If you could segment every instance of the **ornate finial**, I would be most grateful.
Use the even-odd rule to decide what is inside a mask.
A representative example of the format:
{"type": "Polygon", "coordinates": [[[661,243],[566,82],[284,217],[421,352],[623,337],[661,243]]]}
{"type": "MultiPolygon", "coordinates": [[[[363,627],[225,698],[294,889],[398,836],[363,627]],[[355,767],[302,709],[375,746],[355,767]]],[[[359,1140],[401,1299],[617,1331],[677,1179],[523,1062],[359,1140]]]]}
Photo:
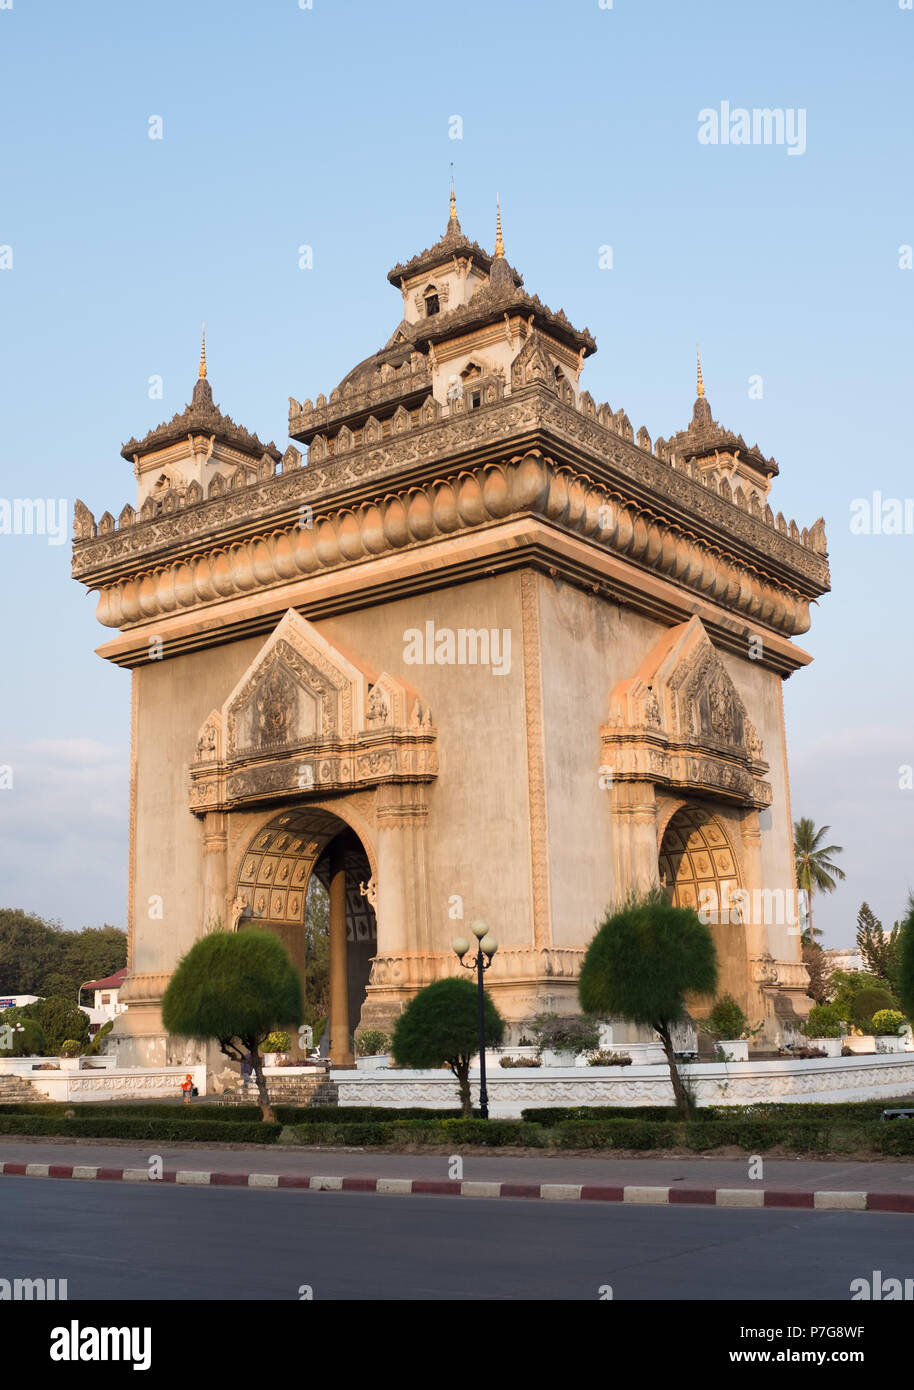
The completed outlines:
{"type": "Polygon", "coordinates": [[[449,224],[453,224],[457,222],[457,216],[455,192],[453,168],[453,162],[451,162],[450,189],[450,197],[449,224]]]}
{"type": "Polygon", "coordinates": [[[502,233],[500,214],[500,202],[497,194],[497,215],[496,238],[494,255],[496,259],[500,259],[504,258],[505,251],[502,233]]]}
{"type": "Polygon", "coordinates": [[[699,398],[704,398],[705,394],[700,357],[700,351],[697,347],[696,351],[697,357],[697,394],[699,398]]]}
{"type": "Polygon", "coordinates": [[[207,375],[205,345],[205,321],[202,326],[201,351],[199,370],[198,375],[200,379],[206,379],[207,375]]]}

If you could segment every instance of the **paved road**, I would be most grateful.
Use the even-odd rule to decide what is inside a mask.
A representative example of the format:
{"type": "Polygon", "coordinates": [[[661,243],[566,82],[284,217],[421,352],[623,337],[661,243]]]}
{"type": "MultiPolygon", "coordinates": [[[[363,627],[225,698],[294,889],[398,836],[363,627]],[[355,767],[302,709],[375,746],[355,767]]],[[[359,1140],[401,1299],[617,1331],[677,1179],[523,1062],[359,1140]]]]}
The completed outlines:
{"type": "Polygon", "coordinates": [[[615,1300],[799,1300],[848,1299],[851,1280],[876,1270],[898,1277],[914,1275],[909,1215],[612,1207],[466,1199],[366,1196],[351,1194],[123,1186],[0,1178],[0,1277],[67,1278],[70,1299],[298,1300],[301,1285],[311,1286],[315,1300],[522,1300],[596,1300],[609,1284],[615,1300]]]}
{"type": "MultiPolygon", "coordinates": [[[[914,1165],[911,1161],[853,1162],[844,1160],[764,1159],[763,1180],[748,1180],[747,1159],[689,1158],[649,1158],[506,1156],[495,1151],[490,1155],[463,1157],[463,1178],[480,1180],[664,1186],[680,1183],[687,1186],[768,1187],[784,1190],[836,1190],[914,1192],[914,1165]]],[[[262,1146],[173,1145],[153,1142],[112,1144],[108,1141],[28,1140],[5,1136],[0,1139],[0,1161],[97,1165],[117,1167],[145,1167],[151,1153],[161,1154],[167,1168],[338,1176],[368,1176],[414,1178],[448,1178],[448,1155],[394,1154],[380,1150],[353,1151],[262,1146]]]]}

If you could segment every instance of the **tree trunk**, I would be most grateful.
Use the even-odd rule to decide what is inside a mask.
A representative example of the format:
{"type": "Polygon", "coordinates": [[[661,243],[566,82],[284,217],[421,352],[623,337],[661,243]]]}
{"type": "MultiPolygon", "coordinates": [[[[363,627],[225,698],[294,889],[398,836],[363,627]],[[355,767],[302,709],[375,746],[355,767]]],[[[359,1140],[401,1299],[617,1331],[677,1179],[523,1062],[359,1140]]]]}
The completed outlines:
{"type": "Polygon", "coordinates": [[[452,1068],[457,1079],[463,1118],[472,1118],[472,1102],[469,1078],[469,1058],[457,1062],[452,1068]]]}
{"type": "Polygon", "coordinates": [[[668,1064],[675,1100],[682,1119],[688,1121],[691,1117],[691,1100],[682,1082],[676,1061],[671,1035],[667,1024],[654,1024],[655,1030],[661,1040],[668,1064]]]}
{"type": "Polygon", "coordinates": [[[251,1048],[250,1055],[257,1085],[263,1121],[269,1123],[275,1122],[275,1115],[270,1103],[267,1085],[263,1071],[263,1066],[259,1048],[255,1046],[251,1048]]]}

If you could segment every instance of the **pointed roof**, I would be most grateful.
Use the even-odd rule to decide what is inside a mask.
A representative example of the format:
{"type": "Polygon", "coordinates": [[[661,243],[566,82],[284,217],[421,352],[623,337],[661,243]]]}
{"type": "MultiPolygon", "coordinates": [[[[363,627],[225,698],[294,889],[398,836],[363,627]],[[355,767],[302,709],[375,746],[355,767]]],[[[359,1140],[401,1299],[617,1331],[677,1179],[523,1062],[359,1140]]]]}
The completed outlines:
{"type": "MultiPolygon", "coordinates": [[[[398,263],[388,274],[388,280],[399,289],[403,281],[415,275],[431,271],[458,258],[467,259],[487,275],[491,269],[493,258],[476,242],[471,240],[464,235],[457,217],[455,196],[452,188],[448,223],[444,233],[435,244],[403,263],[398,263]]],[[[524,282],[516,271],[512,271],[516,284],[520,286],[524,282]]]]}
{"type": "Polygon", "coordinates": [[[553,311],[534,294],[529,294],[521,288],[523,280],[502,255],[494,259],[488,280],[475,291],[468,303],[454,310],[422,319],[417,324],[401,325],[401,329],[416,346],[440,341],[468,328],[501,321],[506,313],[519,313],[552,336],[586,357],[596,352],[597,344],[587,328],[579,330],[574,327],[562,310],[553,311]]]}
{"type": "Polygon", "coordinates": [[[121,451],[122,457],[130,461],[166,447],[193,434],[206,434],[259,461],[266,452],[277,461],[282,457],[275,443],[264,444],[257,436],[238,425],[214,403],[211,386],[206,376],[205,343],[204,339],[198,378],[193,389],[191,402],[179,413],[148,432],[140,441],[133,437],[123,445],[121,451]]]}
{"type": "Polygon", "coordinates": [[[671,437],[668,442],[669,448],[686,459],[702,459],[723,451],[740,456],[746,464],[769,477],[777,475],[779,471],[776,461],[763,455],[756,444],[748,446],[742,435],[725,429],[713,418],[710,405],[705,393],[700,357],[698,354],[697,367],[697,393],[689,426],[671,437]]]}

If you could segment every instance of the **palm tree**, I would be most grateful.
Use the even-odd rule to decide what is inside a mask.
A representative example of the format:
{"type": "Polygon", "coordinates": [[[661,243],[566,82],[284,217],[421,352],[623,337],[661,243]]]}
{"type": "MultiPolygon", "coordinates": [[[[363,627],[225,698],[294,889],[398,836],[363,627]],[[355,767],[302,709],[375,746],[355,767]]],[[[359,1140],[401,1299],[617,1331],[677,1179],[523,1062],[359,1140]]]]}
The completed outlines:
{"type": "Polygon", "coordinates": [[[832,861],[832,856],[843,852],[843,847],[835,845],[822,846],[821,842],[830,829],[827,825],[817,830],[813,821],[802,817],[794,826],[794,846],[797,886],[807,894],[808,914],[807,925],[802,937],[803,944],[812,944],[821,931],[814,928],[812,922],[812,898],[815,891],[830,893],[837,887],[837,880],[844,880],[846,876],[843,870],[832,861]]]}

